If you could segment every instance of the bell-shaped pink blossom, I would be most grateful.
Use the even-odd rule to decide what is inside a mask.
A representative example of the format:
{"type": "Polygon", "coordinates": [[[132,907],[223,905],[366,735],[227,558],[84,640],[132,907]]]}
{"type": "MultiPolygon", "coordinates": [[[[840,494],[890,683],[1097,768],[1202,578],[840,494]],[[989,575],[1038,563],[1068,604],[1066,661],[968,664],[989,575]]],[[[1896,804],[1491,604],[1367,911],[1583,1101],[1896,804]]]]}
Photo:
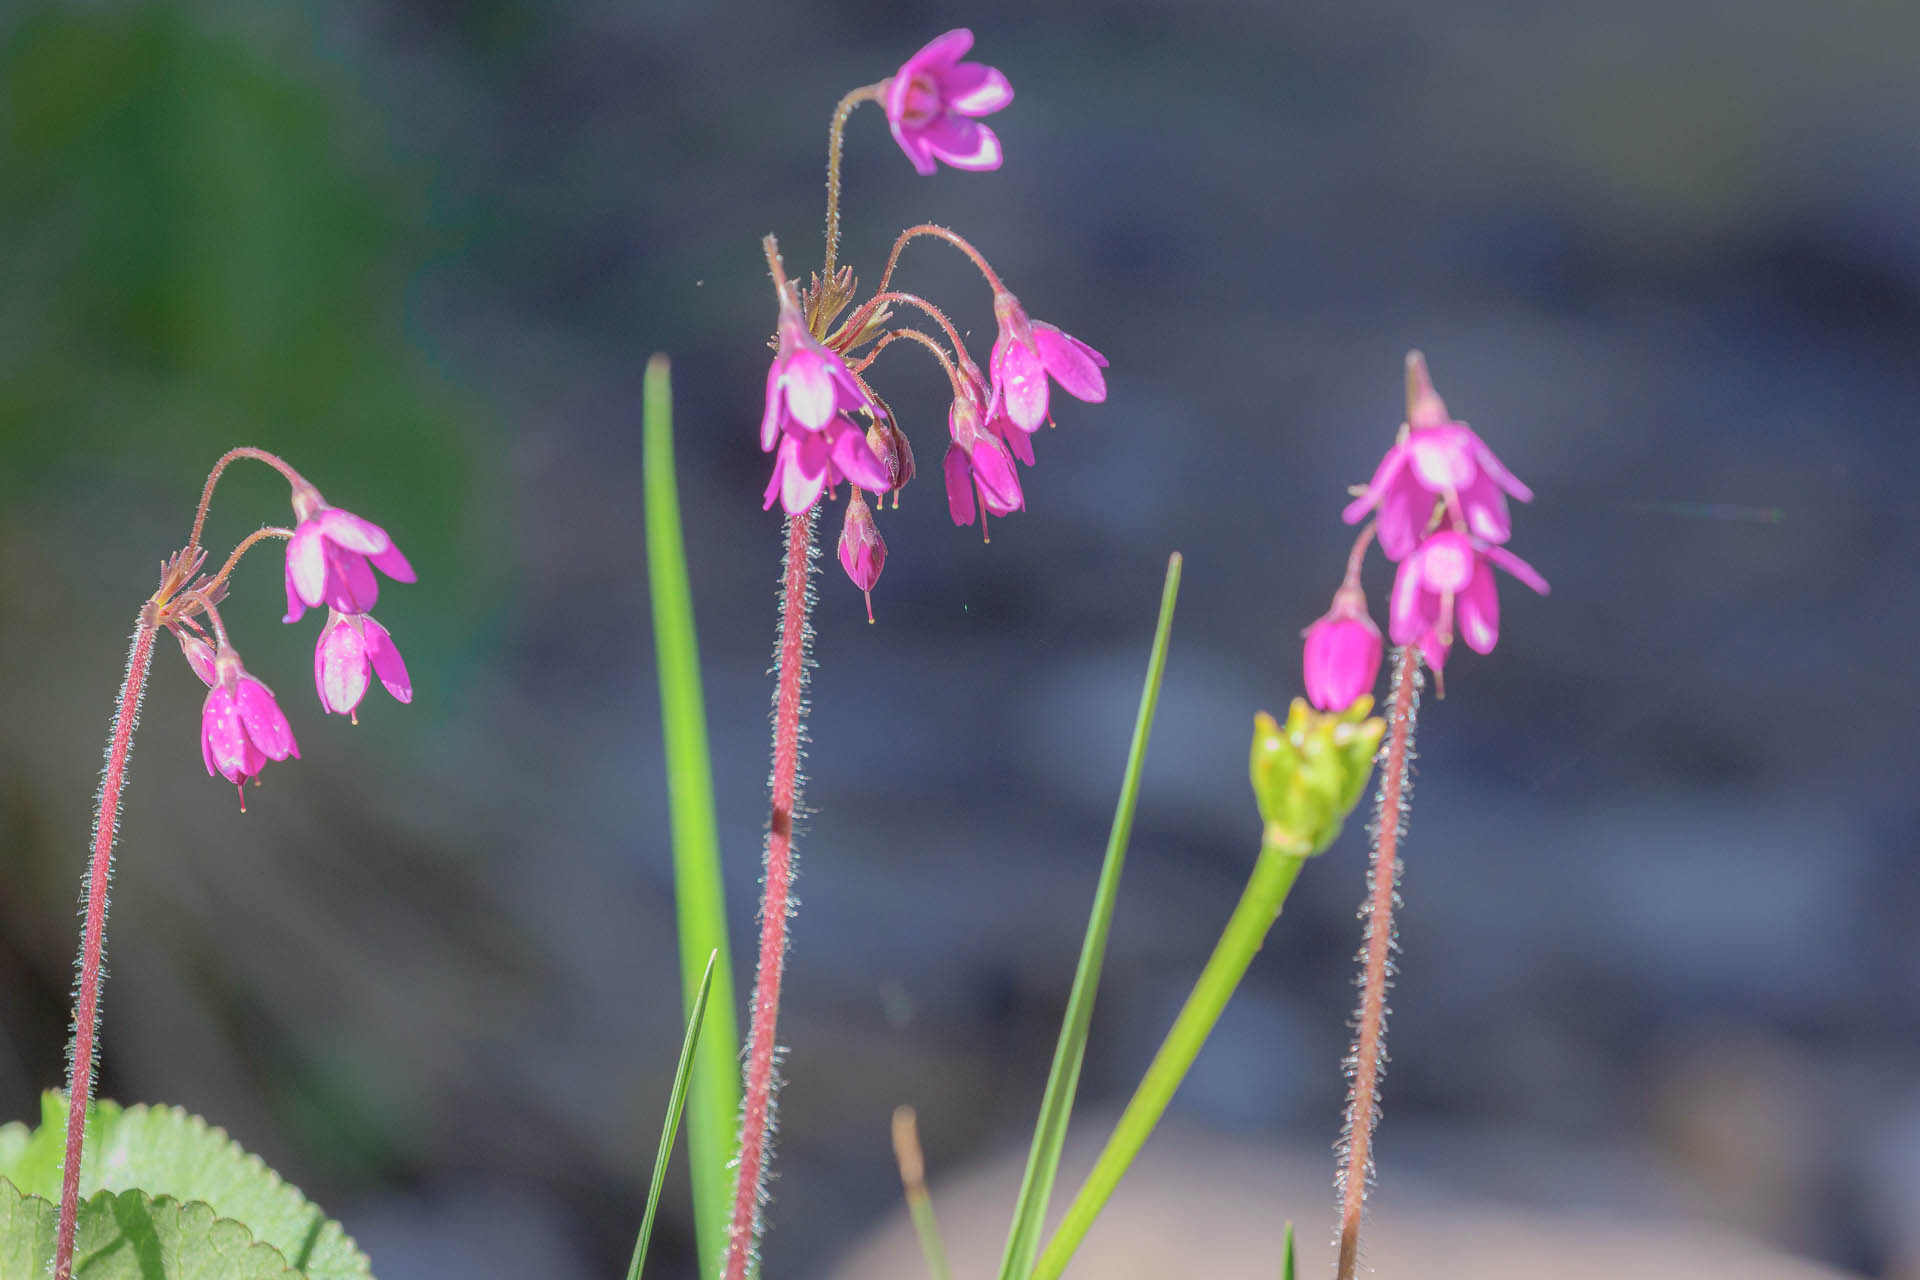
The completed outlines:
{"type": "Polygon", "coordinates": [[[387,629],[369,615],[332,612],[316,643],[314,666],[316,688],[323,707],[329,713],[347,714],[357,723],[357,707],[367,691],[373,673],[395,699],[404,704],[412,700],[412,686],[407,668],[387,629]]]}
{"type": "Polygon", "coordinates": [[[886,557],[886,546],[878,531],[867,503],[856,488],[848,501],[837,549],[839,561],[849,577],[865,594],[870,624],[874,620],[870,594],[883,569],[886,557]]]}
{"type": "Polygon", "coordinates": [[[1345,710],[1375,686],[1383,656],[1383,640],[1367,609],[1365,595],[1356,584],[1346,584],[1335,595],[1330,610],[1305,631],[1303,666],[1304,682],[1309,699],[1319,710],[1337,713],[1345,710]]]}
{"type": "Polygon", "coordinates": [[[1408,418],[1399,439],[1387,452],[1364,491],[1345,508],[1342,519],[1353,525],[1375,510],[1381,549],[1390,560],[1401,560],[1418,545],[1433,521],[1437,501],[1457,502],[1457,514],[1474,536],[1493,543],[1506,542],[1512,530],[1506,495],[1528,502],[1533,496],[1468,425],[1448,418],[1446,407],[1432,385],[1423,356],[1417,350],[1407,356],[1408,418]]]}
{"type": "MultiPolygon", "coordinates": [[[[210,775],[217,774],[239,786],[259,775],[268,761],[282,761],[300,755],[290,725],[267,686],[246,672],[237,653],[224,645],[215,655],[215,679],[203,703],[201,741],[204,762],[210,775]]],[[[240,799],[244,811],[244,789],[240,799]]]]}
{"type": "Polygon", "coordinates": [[[1013,459],[1001,442],[982,422],[980,406],[970,392],[956,395],[949,412],[951,443],[942,463],[951,516],[956,525],[972,525],[975,514],[974,492],[977,487],[982,503],[989,514],[1003,517],[1024,508],[1024,498],[1013,459]]]}
{"type": "Polygon", "coordinates": [[[893,136],[919,173],[932,176],[941,162],[966,170],[993,170],[1002,165],[1002,150],[996,134],[976,118],[997,112],[1012,102],[1013,92],[1004,74],[980,62],[960,60],[974,42],[970,29],[956,29],[939,36],[913,55],[882,87],[880,96],[893,136]]]}
{"type": "Polygon", "coordinates": [[[377,602],[379,587],[372,568],[377,567],[391,580],[414,583],[416,573],[384,529],[352,513],[325,504],[318,491],[308,486],[295,489],[293,504],[298,523],[288,543],[285,568],[287,611],[284,622],[298,622],[307,608],[325,605],[341,612],[365,612],[377,602]]]}
{"type": "Polygon", "coordinates": [[[866,435],[847,416],[836,414],[822,430],[782,431],[773,472],[764,494],[763,509],[770,509],[777,499],[789,515],[800,515],[811,508],[826,488],[846,481],[877,493],[887,491],[893,483],[887,469],[869,446],[866,435]]]}
{"type": "Polygon", "coordinates": [[[994,301],[999,330],[988,363],[995,398],[1003,405],[1012,422],[1026,432],[1035,431],[1048,418],[1049,376],[1069,393],[1086,402],[1099,403],[1107,397],[1103,370],[1109,363],[1103,355],[1085,343],[1044,322],[1030,320],[1015,297],[1001,290],[994,301]]]}
{"type": "Polygon", "coordinates": [[[764,453],[773,451],[783,434],[826,429],[840,413],[855,411],[878,412],[841,357],[825,347],[807,330],[804,317],[790,299],[783,296],[778,327],[779,347],[768,373],[760,439],[764,453]]]}
{"type": "Polygon", "coordinates": [[[1400,562],[1390,600],[1390,634],[1394,644],[1420,644],[1431,667],[1438,672],[1443,666],[1457,631],[1475,652],[1489,654],[1499,638],[1499,607],[1493,571],[1496,565],[1540,594],[1549,594],[1549,583],[1530,565],[1504,548],[1465,533],[1447,529],[1431,535],[1400,562]]]}

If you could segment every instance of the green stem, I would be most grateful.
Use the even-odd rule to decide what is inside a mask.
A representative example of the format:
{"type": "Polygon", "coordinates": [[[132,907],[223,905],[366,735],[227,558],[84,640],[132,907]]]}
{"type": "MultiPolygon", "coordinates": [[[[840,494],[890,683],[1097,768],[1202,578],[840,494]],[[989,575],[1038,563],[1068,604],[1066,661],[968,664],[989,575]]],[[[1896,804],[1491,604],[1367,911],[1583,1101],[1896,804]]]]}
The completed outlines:
{"type": "Polygon", "coordinates": [[[1032,1280],[1055,1280],[1062,1272],[1165,1111],[1277,917],[1306,859],[1269,848],[1262,851],[1246,888],[1201,975],[1092,1170],[1035,1267],[1032,1280]]]}

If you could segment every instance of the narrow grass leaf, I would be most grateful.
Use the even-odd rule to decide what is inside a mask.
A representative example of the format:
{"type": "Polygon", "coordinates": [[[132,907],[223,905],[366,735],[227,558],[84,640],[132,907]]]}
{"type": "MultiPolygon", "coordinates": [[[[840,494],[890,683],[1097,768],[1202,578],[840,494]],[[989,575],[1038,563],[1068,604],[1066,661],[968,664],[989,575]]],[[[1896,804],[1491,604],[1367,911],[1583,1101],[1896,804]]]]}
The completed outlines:
{"type": "Polygon", "coordinates": [[[674,465],[669,364],[664,354],[648,362],[643,389],[644,524],[668,783],[684,1008],[690,1017],[709,979],[701,977],[703,963],[710,965],[714,1014],[695,1054],[689,1093],[689,1152],[700,1274],[716,1275],[726,1250],[739,1096],[739,1038],[699,660],[674,465]]]}
{"type": "Polygon", "coordinates": [[[1091,913],[1047,1083],[999,1275],[1001,1280],[1024,1280],[1034,1265],[1081,1068],[1099,978],[1138,797],[1138,787],[1161,686],[1182,565],[1177,552],[1169,559],[1155,634],[1123,779],[1091,913]]]}
{"type": "Polygon", "coordinates": [[[1289,1221],[1285,1223],[1283,1242],[1283,1264],[1281,1280],[1296,1280],[1296,1256],[1294,1232],[1294,1224],[1289,1221]]]}
{"type": "Polygon", "coordinates": [[[690,1079],[718,958],[718,951],[710,953],[706,969],[701,979],[687,1027],[673,1082],[645,1210],[628,1273],[628,1280],[640,1280],[669,1160],[686,1101],[690,1079]]]}

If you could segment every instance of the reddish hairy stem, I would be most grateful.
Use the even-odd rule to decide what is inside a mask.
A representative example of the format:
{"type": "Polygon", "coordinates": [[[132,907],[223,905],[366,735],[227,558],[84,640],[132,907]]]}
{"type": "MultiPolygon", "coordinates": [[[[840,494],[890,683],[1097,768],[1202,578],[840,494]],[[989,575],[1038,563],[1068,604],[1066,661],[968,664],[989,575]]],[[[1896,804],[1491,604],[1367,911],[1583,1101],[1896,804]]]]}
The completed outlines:
{"type": "Polygon", "coordinates": [[[896,239],[878,286],[880,290],[886,290],[904,247],[915,238],[929,236],[945,240],[966,254],[981,272],[996,294],[1006,292],[997,274],[975,247],[962,237],[947,228],[934,224],[920,224],[902,231],[896,239]]]}
{"type": "Polygon", "coordinates": [[[788,518],[777,655],[770,821],[766,848],[759,956],[750,1016],[734,1206],[725,1271],[726,1280],[746,1280],[761,1232],[761,1206],[770,1154],[770,1137],[777,1084],[775,1065],[777,1019],[791,899],[793,822],[798,801],[800,739],[809,656],[814,510],[788,518]]]}
{"type": "Polygon", "coordinates": [[[307,482],[293,467],[278,456],[268,451],[253,447],[238,447],[227,452],[216,461],[205,483],[187,544],[188,548],[197,548],[214,490],[225,469],[232,463],[241,459],[251,459],[263,462],[278,471],[296,488],[307,482]]]}
{"type": "Polygon", "coordinates": [[[910,328],[892,329],[884,334],[873,350],[866,358],[851,366],[852,373],[862,374],[884,348],[899,339],[916,340],[934,354],[949,378],[956,395],[962,394],[962,383],[954,365],[948,355],[933,338],[918,329],[910,328]]]}
{"type": "Polygon", "coordinates": [[[870,316],[881,306],[888,302],[896,302],[917,308],[936,321],[947,335],[957,356],[964,358],[966,353],[964,342],[953,323],[938,307],[917,295],[900,291],[883,290],[872,297],[854,312],[841,327],[840,331],[846,334],[849,342],[856,338],[870,316]]]}
{"type": "Polygon", "coordinates": [[[1378,1094],[1385,1038],[1386,998],[1395,946],[1393,920],[1400,869],[1398,845],[1405,833],[1405,816],[1412,789],[1408,773],[1421,679],[1419,653],[1411,645],[1396,649],[1388,737],[1374,823],[1362,991],[1351,1060],[1353,1076],[1348,1099],[1345,1160],[1339,1176],[1342,1207],[1336,1280],[1352,1280],[1357,1265],[1359,1234],[1371,1170],[1371,1140],[1378,1113],[1378,1094]]]}
{"type": "Polygon", "coordinates": [[[844,147],[844,130],[849,114],[862,102],[879,100],[880,92],[887,82],[883,81],[849,91],[838,103],[830,122],[825,245],[822,276],[831,276],[835,268],[840,230],[841,163],[844,147]]]}
{"type": "Polygon", "coordinates": [[[245,553],[261,541],[269,539],[292,539],[293,530],[281,527],[264,526],[251,534],[234,548],[218,572],[202,589],[209,593],[225,583],[245,553]]]}
{"type": "Polygon", "coordinates": [[[113,849],[118,826],[119,806],[156,634],[149,610],[144,608],[132,638],[127,666],[111,730],[106,765],[97,801],[91,860],[85,886],[86,900],[69,1078],[67,1127],[53,1280],[70,1280],[86,1119],[92,1088],[104,954],[104,937],[113,849]]]}

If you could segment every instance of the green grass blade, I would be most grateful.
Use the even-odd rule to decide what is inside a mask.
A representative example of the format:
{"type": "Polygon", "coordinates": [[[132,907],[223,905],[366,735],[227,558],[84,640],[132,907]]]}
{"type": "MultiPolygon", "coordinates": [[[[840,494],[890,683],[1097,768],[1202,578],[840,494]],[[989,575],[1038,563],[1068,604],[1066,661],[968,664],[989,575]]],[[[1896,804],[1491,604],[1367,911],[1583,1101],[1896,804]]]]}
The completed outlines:
{"type": "Polygon", "coordinates": [[[1296,1256],[1294,1234],[1294,1224],[1289,1220],[1285,1225],[1283,1243],[1283,1266],[1281,1280],[1296,1280],[1296,1256]]]}
{"type": "Polygon", "coordinates": [[[1177,552],[1169,559],[1154,640],[1120,793],[1091,913],[1039,1116],[999,1274],[1002,1280],[1023,1280],[1034,1265],[1080,1072],[1116,896],[1137,803],[1138,787],[1161,685],[1183,562],[1177,552]]]}
{"type": "Polygon", "coordinates": [[[645,1210],[628,1273],[628,1280],[640,1280],[669,1160],[686,1100],[690,1078],[719,953],[711,953],[699,986],[687,1027],[670,1094],[667,1113],[663,1126],[645,1210]]]}
{"type": "Polygon", "coordinates": [[[688,1141],[700,1274],[717,1275],[726,1250],[739,1096],[739,1037],[698,654],[674,466],[669,363],[659,354],[647,363],[643,399],[644,522],[668,780],[683,998],[689,1017],[698,999],[702,967],[711,957],[714,1013],[695,1056],[689,1100],[688,1141]]]}

